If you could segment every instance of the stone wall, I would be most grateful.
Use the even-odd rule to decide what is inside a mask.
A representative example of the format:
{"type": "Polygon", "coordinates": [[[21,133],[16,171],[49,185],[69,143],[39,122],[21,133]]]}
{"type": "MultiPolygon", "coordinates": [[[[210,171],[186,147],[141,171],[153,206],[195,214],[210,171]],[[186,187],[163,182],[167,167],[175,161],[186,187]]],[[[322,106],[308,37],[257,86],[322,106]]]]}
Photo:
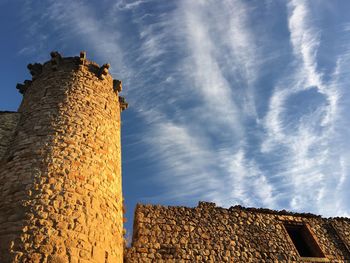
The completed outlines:
{"type": "Polygon", "coordinates": [[[1,160],[11,141],[15,132],[16,127],[19,119],[20,114],[16,112],[0,112],[0,160],[1,160]]]}
{"type": "Polygon", "coordinates": [[[114,81],[108,72],[108,65],[101,66],[86,60],[83,52],[80,57],[63,58],[56,52],[52,52],[52,59],[43,65],[39,64],[28,65],[33,79],[16,86],[24,96],[19,111],[21,115],[13,141],[0,167],[0,263],[17,262],[60,262],[83,263],[87,262],[106,263],[122,262],[123,252],[123,229],[121,173],[120,116],[121,107],[125,109],[125,103],[118,95],[120,88],[120,81],[114,81]]]}
{"type": "Polygon", "coordinates": [[[283,211],[276,211],[261,209],[248,209],[237,206],[226,209],[217,207],[212,203],[200,202],[196,208],[180,207],[171,207],[148,205],[138,205],[135,212],[132,246],[126,250],[125,262],[305,262],[350,262],[350,257],[348,246],[350,242],[350,219],[328,219],[309,214],[296,214],[283,211]],[[285,223],[292,223],[306,225],[324,254],[326,258],[304,258],[300,257],[284,226],[285,223]]]}

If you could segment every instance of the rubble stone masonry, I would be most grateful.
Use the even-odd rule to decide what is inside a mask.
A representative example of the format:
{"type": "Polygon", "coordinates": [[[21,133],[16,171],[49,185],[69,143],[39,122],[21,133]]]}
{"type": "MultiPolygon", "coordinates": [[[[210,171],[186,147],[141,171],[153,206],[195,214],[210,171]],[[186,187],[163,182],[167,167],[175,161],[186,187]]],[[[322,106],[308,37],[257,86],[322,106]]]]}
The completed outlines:
{"type": "Polygon", "coordinates": [[[2,157],[0,165],[0,263],[27,262],[84,263],[88,262],[105,263],[123,262],[123,228],[121,174],[120,116],[121,107],[125,109],[125,102],[118,95],[121,87],[119,81],[114,81],[108,72],[109,65],[100,66],[85,59],[85,54],[81,53],[80,57],[63,58],[56,52],[52,52],[52,59],[43,65],[39,64],[28,65],[33,79],[17,86],[24,95],[18,114],[0,113],[0,134],[1,138],[0,153],[2,157]]]}
{"type": "Polygon", "coordinates": [[[335,218],[327,219],[311,214],[296,214],[283,211],[275,211],[264,209],[251,209],[238,206],[228,209],[217,207],[212,203],[200,202],[196,208],[147,205],[138,205],[135,212],[135,216],[133,238],[131,247],[126,250],[125,257],[125,262],[248,262],[350,262],[349,246],[350,242],[350,220],[345,218],[335,218]],[[286,224],[306,226],[324,255],[323,257],[301,257],[295,247],[284,226],[286,224]]]}
{"type": "Polygon", "coordinates": [[[10,143],[13,138],[14,133],[17,125],[20,114],[16,112],[0,112],[0,159],[1,159],[10,144],[10,143]]]}

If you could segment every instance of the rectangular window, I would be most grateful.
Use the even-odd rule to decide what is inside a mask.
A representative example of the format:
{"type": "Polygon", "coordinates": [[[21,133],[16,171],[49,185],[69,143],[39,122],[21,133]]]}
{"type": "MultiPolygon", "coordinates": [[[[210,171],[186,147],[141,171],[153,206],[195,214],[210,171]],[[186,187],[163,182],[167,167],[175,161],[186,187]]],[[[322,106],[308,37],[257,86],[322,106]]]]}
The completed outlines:
{"type": "Polygon", "coordinates": [[[284,224],[284,226],[286,230],[296,249],[301,257],[302,257],[326,258],[325,257],[317,242],[312,235],[306,225],[302,224],[284,224]]]}

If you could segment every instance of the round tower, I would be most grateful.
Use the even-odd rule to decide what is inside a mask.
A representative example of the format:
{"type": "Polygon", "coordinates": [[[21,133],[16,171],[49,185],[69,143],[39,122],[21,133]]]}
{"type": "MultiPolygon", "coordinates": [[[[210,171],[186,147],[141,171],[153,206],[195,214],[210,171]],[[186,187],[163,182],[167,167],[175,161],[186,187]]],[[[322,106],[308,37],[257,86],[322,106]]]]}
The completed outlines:
{"type": "Polygon", "coordinates": [[[11,144],[0,163],[0,262],[60,262],[77,262],[115,263],[123,261],[123,228],[120,123],[120,112],[127,107],[127,103],[119,95],[121,88],[121,82],[112,78],[108,71],[109,63],[100,67],[95,63],[87,60],[84,51],[77,57],[64,58],[57,52],[52,52],[50,61],[43,64],[28,64],[32,79],[16,86],[24,96],[19,111],[21,116],[11,144]]]}

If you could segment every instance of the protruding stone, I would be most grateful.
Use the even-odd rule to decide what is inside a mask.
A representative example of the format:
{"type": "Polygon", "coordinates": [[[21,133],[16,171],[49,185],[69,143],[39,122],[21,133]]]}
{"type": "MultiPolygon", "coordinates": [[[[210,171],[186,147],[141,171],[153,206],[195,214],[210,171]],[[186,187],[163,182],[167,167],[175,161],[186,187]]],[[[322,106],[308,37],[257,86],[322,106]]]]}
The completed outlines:
{"type": "Polygon", "coordinates": [[[108,73],[108,70],[110,66],[111,65],[107,63],[103,65],[102,65],[99,70],[98,77],[102,79],[106,79],[105,78],[108,73]]]}
{"type": "Polygon", "coordinates": [[[62,57],[60,53],[56,51],[52,51],[50,54],[52,59],[53,58],[57,58],[62,59],[62,57]]]}
{"type": "Polygon", "coordinates": [[[80,54],[79,61],[80,65],[84,65],[86,60],[86,52],[85,51],[81,51],[80,54]]]}
{"type": "Polygon", "coordinates": [[[27,87],[23,84],[18,83],[16,86],[16,90],[17,88],[21,94],[24,94],[26,90],[27,87]]]}
{"type": "Polygon", "coordinates": [[[32,81],[28,80],[26,80],[25,79],[24,84],[17,83],[19,84],[16,85],[16,89],[18,89],[21,94],[24,94],[30,85],[31,85],[32,81]]]}
{"type": "Polygon", "coordinates": [[[119,100],[121,111],[123,111],[127,109],[128,108],[128,104],[125,99],[124,97],[120,96],[119,95],[119,100]]]}
{"type": "Polygon", "coordinates": [[[115,92],[121,92],[122,90],[122,82],[120,80],[114,79],[113,82],[113,88],[115,92]]]}
{"type": "Polygon", "coordinates": [[[54,51],[50,53],[51,57],[51,62],[52,68],[53,70],[57,70],[59,64],[62,59],[62,56],[56,51],[54,51]]]}
{"type": "Polygon", "coordinates": [[[37,78],[42,72],[43,67],[42,64],[38,63],[33,63],[35,64],[28,64],[27,67],[29,69],[30,73],[32,76],[33,80],[37,78]]]}

